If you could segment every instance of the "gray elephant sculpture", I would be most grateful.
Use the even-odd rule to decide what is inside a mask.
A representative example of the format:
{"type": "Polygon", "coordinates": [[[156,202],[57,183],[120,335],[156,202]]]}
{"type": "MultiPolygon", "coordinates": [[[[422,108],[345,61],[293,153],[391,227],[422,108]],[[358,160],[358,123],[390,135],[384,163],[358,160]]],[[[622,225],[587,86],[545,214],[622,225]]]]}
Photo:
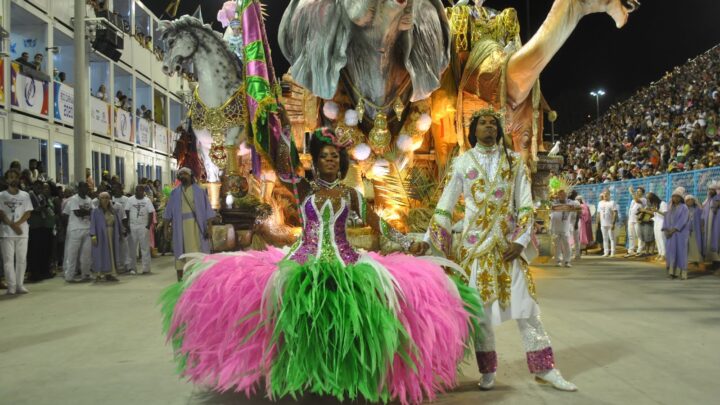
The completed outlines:
{"type": "Polygon", "coordinates": [[[284,13],[279,30],[279,41],[282,52],[291,64],[290,72],[294,80],[321,98],[328,100],[335,98],[340,82],[346,87],[354,104],[363,99],[368,102],[367,115],[371,120],[379,110],[391,116],[391,104],[398,98],[404,103],[425,99],[439,87],[442,73],[448,65],[450,56],[450,35],[448,23],[441,0],[292,0],[284,13]]]}

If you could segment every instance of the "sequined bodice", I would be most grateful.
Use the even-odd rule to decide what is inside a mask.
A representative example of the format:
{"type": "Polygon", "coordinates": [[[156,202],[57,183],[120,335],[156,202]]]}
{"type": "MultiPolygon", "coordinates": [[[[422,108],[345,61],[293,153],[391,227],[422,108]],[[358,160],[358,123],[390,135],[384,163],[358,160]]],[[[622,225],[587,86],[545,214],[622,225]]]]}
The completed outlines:
{"type": "Polygon", "coordinates": [[[351,246],[347,238],[346,225],[350,212],[350,202],[343,198],[338,211],[334,210],[331,200],[326,200],[320,208],[316,204],[316,199],[314,194],[307,198],[301,206],[303,218],[303,232],[300,239],[292,249],[289,258],[299,263],[304,263],[311,255],[322,261],[332,261],[339,260],[347,264],[356,262],[359,256],[351,246]]]}

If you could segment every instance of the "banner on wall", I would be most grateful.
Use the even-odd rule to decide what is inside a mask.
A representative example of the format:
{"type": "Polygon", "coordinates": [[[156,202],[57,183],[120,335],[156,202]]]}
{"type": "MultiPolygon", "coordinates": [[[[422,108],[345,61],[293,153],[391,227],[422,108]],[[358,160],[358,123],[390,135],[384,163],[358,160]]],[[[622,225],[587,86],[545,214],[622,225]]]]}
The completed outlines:
{"type": "Polygon", "coordinates": [[[141,146],[150,147],[151,145],[151,126],[149,121],[142,118],[137,118],[137,144],[141,146]]]}
{"type": "Polygon", "coordinates": [[[5,104],[5,96],[4,69],[4,59],[0,58],[0,105],[4,106],[5,104]]]}
{"type": "Polygon", "coordinates": [[[174,152],[176,143],[180,136],[177,132],[173,131],[167,131],[169,132],[168,153],[168,154],[172,156],[174,152]]]}
{"type": "Polygon", "coordinates": [[[115,139],[126,142],[132,143],[134,140],[134,126],[132,123],[132,114],[126,110],[115,108],[115,117],[114,121],[115,125],[115,131],[114,133],[115,139]]]}
{"type": "Polygon", "coordinates": [[[155,140],[154,145],[155,149],[161,153],[167,153],[168,145],[168,129],[163,126],[158,124],[154,124],[154,136],[155,140]]]}
{"type": "Polygon", "coordinates": [[[48,117],[48,82],[26,76],[22,74],[20,65],[16,63],[11,63],[11,105],[22,111],[41,116],[48,117]]]}
{"type": "Polygon", "coordinates": [[[91,131],[97,134],[109,136],[111,132],[110,109],[110,105],[99,99],[94,97],[90,97],[91,121],[91,131]]]}
{"type": "Polygon", "coordinates": [[[69,125],[74,125],[74,89],[71,87],[59,82],[54,82],[54,116],[55,120],[69,125]]]}

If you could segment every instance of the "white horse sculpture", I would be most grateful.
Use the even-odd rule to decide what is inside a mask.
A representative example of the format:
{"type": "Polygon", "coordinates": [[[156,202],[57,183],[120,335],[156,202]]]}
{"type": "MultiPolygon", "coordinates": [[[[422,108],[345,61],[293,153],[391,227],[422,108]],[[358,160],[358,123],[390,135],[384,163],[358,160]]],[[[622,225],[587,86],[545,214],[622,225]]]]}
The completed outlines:
{"type": "MultiPolygon", "coordinates": [[[[194,94],[191,114],[195,128],[199,129],[204,128],[211,132],[213,141],[209,156],[220,169],[225,169],[225,160],[236,153],[238,145],[244,140],[244,129],[246,114],[243,86],[243,67],[240,60],[229,49],[221,34],[216,32],[208,25],[193,17],[185,15],[174,21],[161,21],[159,28],[162,34],[161,39],[165,45],[165,54],[162,68],[164,73],[169,75],[185,73],[191,64],[198,80],[198,86],[194,94]]],[[[228,171],[232,173],[235,168],[234,159],[229,159],[228,171]]]]}

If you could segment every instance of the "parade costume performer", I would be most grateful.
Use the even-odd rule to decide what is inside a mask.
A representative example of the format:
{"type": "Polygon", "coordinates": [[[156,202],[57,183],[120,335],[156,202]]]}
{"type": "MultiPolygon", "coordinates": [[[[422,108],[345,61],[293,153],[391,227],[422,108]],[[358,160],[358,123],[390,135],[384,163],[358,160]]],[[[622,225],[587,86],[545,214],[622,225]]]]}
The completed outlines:
{"type": "Polygon", "coordinates": [[[484,312],[489,321],[482,328],[484,340],[476,341],[476,355],[482,380],[479,384],[481,389],[488,390],[494,387],[497,364],[493,327],[509,319],[516,319],[522,336],[530,372],[535,374],[539,382],[546,382],[561,390],[576,391],[576,386],[565,380],[555,368],[554,358],[549,338],[540,320],[540,311],[535,299],[535,286],[527,264],[535,247],[531,243],[533,223],[533,205],[528,170],[520,156],[502,145],[503,133],[499,114],[490,109],[477,111],[472,117],[469,134],[469,143],[474,147],[455,159],[447,183],[431,221],[427,236],[435,253],[454,258],[464,270],[470,286],[477,289],[484,304],[484,312]],[[464,195],[465,207],[462,233],[456,249],[452,249],[452,213],[461,194],[464,195]]]}
{"type": "Polygon", "coordinates": [[[476,292],[447,276],[438,263],[452,265],[449,261],[438,258],[419,258],[404,254],[360,254],[351,247],[346,234],[346,222],[352,212],[412,253],[419,254],[428,248],[426,243],[413,241],[395,230],[373,213],[358,192],[340,183],[348,167],[348,155],[329,128],[315,131],[311,142],[315,179],[312,183],[298,177],[294,183],[302,202],[303,233],[288,254],[276,249],[204,256],[198,263],[187,266],[186,280],[166,290],[162,299],[165,328],[174,348],[183,375],[193,382],[208,385],[218,391],[235,390],[251,395],[263,387],[271,398],[294,397],[307,393],[333,396],[340,400],[362,398],[373,402],[395,400],[405,404],[432,400],[438,392],[457,385],[456,369],[468,350],[483,309],[476,292]]]}
{"type": "Polygon", "coordinates": [[[666,237],[666,266],[668,277],[675,279],[679,276],[683,280],[687,280],[688,252],[689,247],[690,225],[689,210],[685,204],[684,199],[686,192],[683,187],[678,187],[673,192],[671,196],[671,203],[665,216],[663,227],[663,231],[666,237]]]}

